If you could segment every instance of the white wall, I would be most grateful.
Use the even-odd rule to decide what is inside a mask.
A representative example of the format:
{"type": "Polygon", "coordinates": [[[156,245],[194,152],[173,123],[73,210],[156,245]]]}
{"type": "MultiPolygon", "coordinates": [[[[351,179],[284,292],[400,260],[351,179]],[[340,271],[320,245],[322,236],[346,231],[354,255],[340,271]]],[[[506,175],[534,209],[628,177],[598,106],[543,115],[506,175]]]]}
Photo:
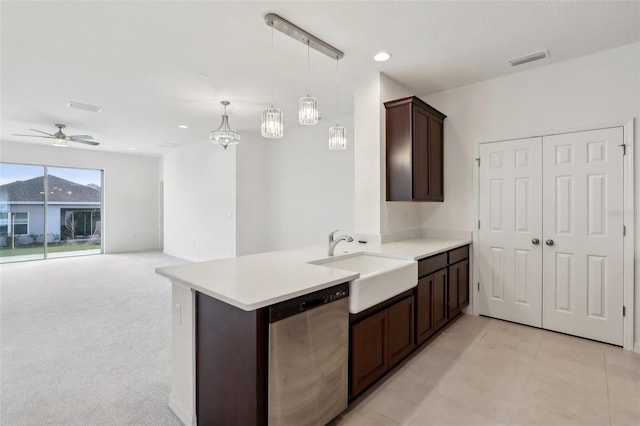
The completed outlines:
{"type": "MultiPolygon", "coordinates": [[[[423,97],[431,105],[448,115],[445,121],[445,173],[444,203],[422,203],[423,228],[435,228],[472,230],[476,211],[473,201],[474,142],[487,141],[529,136],[609,124],[621,124],[636,116],[636,169],[640,159],[638,118],[640,114],[640,44],[634,44],[480,83],[423,97]]],[[[635,341],[640,342],[640,274],[636,274],[636,306],[635,341]]],[[[640,270],[640,231],[636,206],[635,223],[636,271],[640,270]]],[[[635,183],[635,203],[640,202],[640,173],[636,170],[635,183]]]]}
{"type": "Polygon", "coordinates": [[[328,232],[338,228],[345,233],[353,233],[353,117],[342,117],[339,123],[347,128],[349,140],[346,151],[328,151],[328,129],[335,123],[335,119],[322,120],[317,126],[300,126],[285,130],[285,136],[278,140],[267,140],[256,134],[242,133],[240,144],[229,148],[226,152],[220,147],[207,143],[180,148],[166,155],[164,161],[164,217],[165,253],[191,260],[211,259],[320,244],[324,243],[328,232]]]}
{"type": "Polygon", "coordinates": [[[268,166],[266,156],[268,142],[258,134],[243,134],[241,136],[241,143],[236,147],[237,151],[236,182],[237,186],[236,197],[237,218],[236,223],[236,255],[244,255],[268,251],[268,230],[270,225],[267,216],[267,170],[268,166]]]}
{"type": "Polygon", "coordinates": [[[386,116],[385,102],[413,95],[412,91],[384,74],[376,72],[361,80],[354,92],[354,112],[356,131],[354,168],[355,178],[355,217],[356,231],[360,235],[383,240],[392,239],[394,234],[399,237],[404,232],[419,229],[422,223],[420,203],[386,201],[386,130],[385,126],[386,116]]]}
{"type": "MultiPolygon", "coordinates": [[[[326,243],[327,233],[340,228],[340,235],[344,233],[353,233],[354,178],[353,163],[354,155],[353,132],[353,116],[339,118],[338,122],[347,129],[347,149],[343,151],[329,151],[328,146],[329,128],[336,124],[336,118],[325,118],[314,126],[299,126],[285,130],[285,136],[278,140],[261,139],[266,149],[267,169],[266,209],[267,249],[272,250],[307,246],[326,243]]],[[[252,214],[261,214],[256,209],[252,214]]]]}
{"type": "Polygon", "coordinates": [[[206,142],[178,148],[165,155],[163,163],[164,235],[164,253],[192,261],[207,260],[235,256],[236,243],[236,147],[231,146],[226,151],[219,145],[206,142]]]}
{"type": "Polygon", "coordinates": [[[112,153],[87,149],[61,148],[28,143],[20,143],[1,141],[0,146],[0,161],[12,163],[35,164],[64,167],[76,167],[104,170],[103,241],[105,253],[115,253],[148,250],[156,250],[161,247],[159,218],[160,202],[159,193],[160,171],[160,161],[158,157],[112,153]]]}

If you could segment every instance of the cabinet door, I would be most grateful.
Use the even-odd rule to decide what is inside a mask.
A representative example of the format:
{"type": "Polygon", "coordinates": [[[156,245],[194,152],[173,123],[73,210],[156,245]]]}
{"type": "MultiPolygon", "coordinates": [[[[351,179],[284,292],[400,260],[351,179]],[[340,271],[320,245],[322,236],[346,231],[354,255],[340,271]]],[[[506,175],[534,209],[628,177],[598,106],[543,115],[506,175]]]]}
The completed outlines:
{"type": "Polygon", "coordinates": [[[414,337],[414,297],[411,296],[395,304],[388,309],[388,350],[389,368],[391,368],[408,354],[415,348],[414,337]]]}
{"type": "Polygon", "coordinates": [[[430,201],[443,201],[443,164],[444,160],[443,155],[443,122],[429,116],[428,137],[428,195],[427,199],[430,201]]]}
{"type": "Polygon", "coordinates": [[[352,326],[351,331],[351,340],[352,344],[351,351],[351,396],[355,396],[375,381],[386,372],[388,365],[387,339],[388,319],[388,311],[384,310],[352,326]]]}
{"type": "Polygon", "coordinates": [[[430,152],[429,148],[430,120],[429,116],[420,108],[414,105],[413,107],[412,162],[412,168],[413,174],[412,185],[413,189],[411,198],[415,201],[424,201],[429,200],[430,196],[430,157],[429,159],[430,152]]]}
{"type": "Polygon", "coordinates": [[[447,305],[447,269],[444,269],[433,274],[432,307],[434,329],[437,330],[447,323],[448,306],[447,305]]]}
{"type": "Polygon", "coordinates": [[[432,312],[432,302],[433,298],[432,294],[433,288],[433,275],[428,275],[418,281],[416,293],[416,343],[419,344],[429,338],[435,331],[432,312]]]}

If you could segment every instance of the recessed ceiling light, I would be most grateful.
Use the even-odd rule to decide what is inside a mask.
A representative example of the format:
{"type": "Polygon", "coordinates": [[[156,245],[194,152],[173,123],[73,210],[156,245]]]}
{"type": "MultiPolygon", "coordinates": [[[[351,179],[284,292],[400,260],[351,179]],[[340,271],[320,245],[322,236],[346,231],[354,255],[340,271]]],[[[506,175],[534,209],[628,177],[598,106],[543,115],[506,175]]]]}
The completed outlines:
{"type": "Polygon", "coordinates": [[[177,126],[180,128],[185,129],[189,128],[188,127],[188,126],[184,124],[181,124],[177,126]]]}
{"type": "Polygon", "coordinates": [[[133,147],[129,147],[128,149],[132,151],[134,151],[138,149],[134,147],[133,147]]]}
{"type": "Polygon", "coordinates": [[[378,62],[383,62],[388,60],[391,58],[391,54],[387,52],[379,52],[374,56],[374,60],[378,62]]]}

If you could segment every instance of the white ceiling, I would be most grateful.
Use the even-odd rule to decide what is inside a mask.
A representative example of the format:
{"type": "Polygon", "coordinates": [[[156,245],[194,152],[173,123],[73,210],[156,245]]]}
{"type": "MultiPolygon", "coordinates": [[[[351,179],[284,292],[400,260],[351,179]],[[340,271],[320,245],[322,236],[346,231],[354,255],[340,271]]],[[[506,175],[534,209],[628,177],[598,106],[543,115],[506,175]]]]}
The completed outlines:
{"type": "Polygon", "coordinates": [[[0,4],[1,22],[1,140],[48,144],[48,139],[15,137],[12,133],[29,133],[29,127],[54,133],[53,123],[67,123],[69,134],[90,134],[103,144],[96,149],[75,144],[74,148],[101,150],[160,154],[170,149],[159,145],[167,143],[182,145],[207,142],[209,131],[220,126],[221,100],[229,100],[230,126],[244,134],[259,132],[260,110],[271,102],[271,58],[275,58],[275,104],[285,110],[285,129],[297,125],[297,99],[308,91],[320,99],[321,125],[331,126],[336,113],[336,62],[312,50],[310,79],[306,73],[306,46],[276,31],[273,56],[271,48],[271,28],[264,23],[264,15],[273,11],[342,50],[346,55],[340,62],[340,111],[353,112],[353,84],[364,75],[382,71],[404,84],[420,96],[640,41],[640,2],[605,1],[479,2],[399,1],[347,2],[291,1],[287,2],[149,1],[54,1],[40,2],[3,0],[0,4]],[[506,60],[548,48],[551,58],[511,69],[506,60]],[[69,100],[102,106],[100,114],[66,108],[69,100]],[[388,63],[375,63],[371,57],[382,49],[394,55],[388,63]],[[189,129],[178,129],[180,123],[189,124],[189,129]]]}

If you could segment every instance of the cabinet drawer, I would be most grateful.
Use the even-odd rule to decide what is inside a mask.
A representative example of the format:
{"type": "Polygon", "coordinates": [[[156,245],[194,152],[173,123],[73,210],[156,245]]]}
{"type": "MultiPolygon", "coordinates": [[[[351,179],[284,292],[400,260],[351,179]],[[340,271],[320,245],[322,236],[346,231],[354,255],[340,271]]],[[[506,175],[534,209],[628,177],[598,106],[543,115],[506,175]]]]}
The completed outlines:
{"type": "Polygon", "coordinates": [[[468,246],[464,246],[450,251],[449,254],[449,264],[452,264],[457,262],[468,258],[469,256],[469,248],[468,246]]]}
{"type": "Polygon", "coordinates": [[[443,253],[418,261],[418,277],[420,278],[430,274],[441,269],[445,268],[447,265],[447,253],[443,253]]]}

